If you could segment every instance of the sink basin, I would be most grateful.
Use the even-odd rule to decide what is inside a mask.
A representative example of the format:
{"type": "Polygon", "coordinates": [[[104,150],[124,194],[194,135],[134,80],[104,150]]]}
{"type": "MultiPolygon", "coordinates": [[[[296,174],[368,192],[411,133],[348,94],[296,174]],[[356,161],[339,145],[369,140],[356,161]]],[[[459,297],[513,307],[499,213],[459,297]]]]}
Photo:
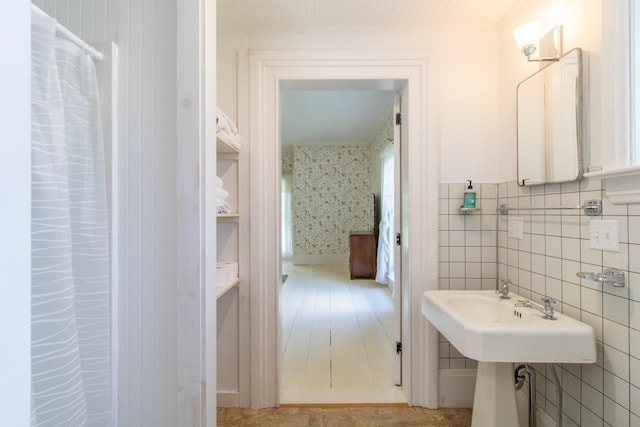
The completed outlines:
{"type": "Polygon", "coordinates": [[[516,306],[517,302],[525,298],[510,293],[511,299],[502,299],[493,291],[462,291],[432,290],[423,294],[422,313],[463,355],[478,361],[473,408],[472,427],[520,427],[517,409],[513,362],[544,363],[592,363],[596,361],[595,335],[592,327],[560,313],[555,313],[555,320],[543,318],[543,314],[534,308],[516,306]]]}
{"type": "Polygon", "coordinates": [[[501,299],[494,291],[464,291],[432,290],[423,294],[422,313],[464,356],[483,362],[582,363],[592,363],[596,361],[595,335],[592,327],[556,311],[556,320],[543,319],[543,314],[533,308],[523,307],[516,307],[516,303],[524,298],[510,293],[511,299],[501,299]]]}

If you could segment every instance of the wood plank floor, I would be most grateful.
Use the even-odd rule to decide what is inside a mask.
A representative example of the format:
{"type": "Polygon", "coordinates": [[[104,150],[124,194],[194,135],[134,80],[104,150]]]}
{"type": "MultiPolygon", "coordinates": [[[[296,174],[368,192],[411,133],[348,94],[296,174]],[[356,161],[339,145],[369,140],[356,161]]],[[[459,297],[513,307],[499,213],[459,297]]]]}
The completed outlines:
{"type": "Polygon", "coordinates": [[[217,408],[217,426],[253,426],[268,427],[272,426],[285,427],[290,426],[301,427],[306,426],[343,427],[364,426],[368,427],[397,426],[448,427],[471,427],[471,409],[444,409],[432,410],[416,407],[393,408],[383,407],[353,407],[351,408],[271,408],[256,410],[237,408],[217,408]]]}
{"type": "Polygon", "coordinates": [[[393,368],[394,348],[392,331],[394,318],[393,303],[389,289],[371,280],[349,280],[348,265],[295,265],[283,263],[283,273],[288,275],[281,292],[282,322],[282,380],[281,403],[382,403],[405,402],[401,388],[393,385],[393,368]]]}

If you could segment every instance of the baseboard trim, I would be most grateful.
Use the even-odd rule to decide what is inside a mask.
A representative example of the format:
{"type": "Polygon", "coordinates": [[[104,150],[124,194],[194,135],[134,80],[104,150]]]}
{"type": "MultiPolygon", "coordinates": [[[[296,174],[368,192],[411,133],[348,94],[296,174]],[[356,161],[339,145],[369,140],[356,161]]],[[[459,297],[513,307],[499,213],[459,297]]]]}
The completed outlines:
{"type": "Polygon", "coordinates": [[[240,407],[241,405],[239,392],[217,392],[217,407],[240,407]]]}
{"type": "Polygon", "coordinates": [[[318,255],[308,254],[304,254],[300,255],[293,255],[293,264],[298,265],[314,264],[323,265],[344,264],[348,264],[349,258],[349,254],[322,254],[318,255]]]}
{"type": "Polygon", "coordinates": [[[406,403],[281,403],[280,406],[282,408],[349,408],[372,407],[399,407],[397,408],[406,407],[410,406],[406,403]]]}
{"type": "Polygon", "coordinates": [[[471,408],[473,405],[476,376],[476,369],[439,369],[439,380],[438,406],[444,408],[471,408]]]}

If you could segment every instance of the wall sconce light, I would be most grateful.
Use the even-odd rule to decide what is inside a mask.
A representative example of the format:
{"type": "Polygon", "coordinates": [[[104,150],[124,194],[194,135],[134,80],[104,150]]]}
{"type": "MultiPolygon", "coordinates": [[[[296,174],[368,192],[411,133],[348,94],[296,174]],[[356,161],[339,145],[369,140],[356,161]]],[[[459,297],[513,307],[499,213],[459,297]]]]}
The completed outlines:
{"type": "Polygon", "coordinates": [[[562,47],[562,26],[555,26],[550,32],[540,38],[540,31],[541,25],[539,21],[529,21],[516,28],[513,33],[518,46],[529,62],[557,61],[561,55],[562,47]],[[546,55],[535,58],[531,57],[537,49],[542,54],[546,55]]]}

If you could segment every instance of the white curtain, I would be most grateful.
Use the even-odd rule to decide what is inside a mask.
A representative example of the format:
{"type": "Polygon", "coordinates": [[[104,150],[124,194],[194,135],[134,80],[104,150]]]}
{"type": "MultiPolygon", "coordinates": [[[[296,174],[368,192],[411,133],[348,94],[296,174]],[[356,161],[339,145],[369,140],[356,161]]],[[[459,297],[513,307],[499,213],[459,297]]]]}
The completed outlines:
{"type": "Polygon", "coordinates": [[[293,179],[292,174],[283,174],[282,178],[281,203],[282,203],[281,210],[282,221],[281,225],[282,235],[282,257],[289,257],[293,256],[293,225],[292,202],[292,183],[293,179]]]}
{"type": "Polygon", "coordinates": [[[380,155],[381,161],[381,178],[380,219],[377,258],[377,263],[376,282],[383,284],[390,284],[387,276],[392,276],[394,272],[393,245],[394,240],[393,236],[394,232],[394,152],[392,144],[388,144],[382,150],[380,155]]]}
{"type": "Polygon", "coordinates": [[[105,426],[113,424],[111,402],[111,367],[110,290],[107,200],[103,145],[96,76],[92,59],[76,45],[55,36],[55,20],[34,12],[32,16],[32,324],[32,426],[105,426]]]}

